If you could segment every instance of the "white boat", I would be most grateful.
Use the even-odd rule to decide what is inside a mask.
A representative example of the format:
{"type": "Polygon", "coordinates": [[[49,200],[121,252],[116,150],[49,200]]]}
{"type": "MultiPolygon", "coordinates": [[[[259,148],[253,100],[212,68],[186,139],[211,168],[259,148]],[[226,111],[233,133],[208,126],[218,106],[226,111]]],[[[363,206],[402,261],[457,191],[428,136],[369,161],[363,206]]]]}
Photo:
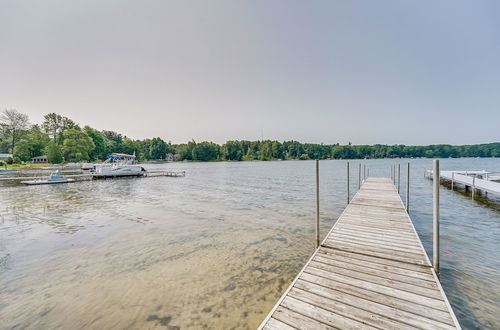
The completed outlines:
{"type": "Polygon", "coordinates": [[[28,185],[34,185],[49,184],[53,184],[66,183],[75,182],[75,180],[70,178],[67,178],[63,175],[56,171],[49,176],[49,178],[45,179],[38,179],[30,181],[21,181],[21,183],[28,185]]]}
{"type": "Polygon", "coordinates": [[[94,178],[105,177],[135,176],[143,176],[146,171],[143,167],[139,165],[135,165],[136,156],[132,155],[124,154],[114,153],[106,160],[105,164],[97,164],[92,167],[91,172],[94,178]]]}

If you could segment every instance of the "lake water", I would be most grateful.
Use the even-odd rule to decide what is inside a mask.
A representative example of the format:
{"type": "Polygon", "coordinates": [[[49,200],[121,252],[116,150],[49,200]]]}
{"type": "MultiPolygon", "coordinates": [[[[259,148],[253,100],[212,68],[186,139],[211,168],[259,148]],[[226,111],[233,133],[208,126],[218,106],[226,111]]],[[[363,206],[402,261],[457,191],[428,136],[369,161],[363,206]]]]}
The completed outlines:
{"type": "MultiPolygon", "coordinates": [[[[144,165],[151,169],[167,168],[186,171],[186,178],[157,177],[90,181],[69,184],[30,187],[2,184],[0,188],[0,328],[65,329],[87,328],[128,329],[148,328],[169,329],[189,328],[252,329],[257,327],[310,256],[314,249],[314,161],[277,161],[271,162],[176,163],[163,165],[144,165]]],[[[469,194],[441,186],[441,281],[458,319],[464,328],[500,328],[500,199],[492,195],[472,201],[469,194]]],[[[412,162],[410,215],[428,253],[432,250],[432,182],[424,177],[424,170],[432,168],[432,160],[362,160],[370,169],[370,176],[390,176],[390,164],[412,162]]],[[[345,161],[321,161],[321,223],[323,237],[346,206],[345,161]]],[[[481,170],[500,171],[500,159],[443,159],[441,170],[481,170]]],[[[351,161],[351,192],[357,189],[357,161],[351,161]]]]}

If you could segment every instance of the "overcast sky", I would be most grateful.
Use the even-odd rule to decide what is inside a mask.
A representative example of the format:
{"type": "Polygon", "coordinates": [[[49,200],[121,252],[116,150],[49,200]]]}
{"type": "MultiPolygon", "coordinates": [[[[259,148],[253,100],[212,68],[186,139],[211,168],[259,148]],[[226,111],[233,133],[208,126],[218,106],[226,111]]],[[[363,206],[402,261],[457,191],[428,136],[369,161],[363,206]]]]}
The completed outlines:
{"type": "Polygon", "coordinates": [[[114,130],[133,138],[159,137],[177,143],[193,139],[220,142],[235,139],[291,139],[307,142],[371,144],[420,144],[441,143],[462,144],[500,141],[500,1],[399,1],[333,1],[267,1],[184,1],[102,1],[4,1],[0,0],[0,108],[14,108],[28,114],[33,122],[40,122],[44,114],[54,112],[70,117],[78,123],[100,129],[114,130]]]}

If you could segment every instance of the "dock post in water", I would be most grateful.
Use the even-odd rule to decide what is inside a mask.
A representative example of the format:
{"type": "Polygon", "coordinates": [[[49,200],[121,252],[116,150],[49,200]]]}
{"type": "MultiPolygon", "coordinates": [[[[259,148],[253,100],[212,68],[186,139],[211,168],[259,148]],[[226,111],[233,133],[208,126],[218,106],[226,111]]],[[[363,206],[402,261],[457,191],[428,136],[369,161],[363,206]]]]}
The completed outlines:
{"type": "Polygon", "coordinates": [[[410,186],[410,162],[408,162],[407,165],[407,174],[406,191],[406,212],[409,212],[409,204],[410,186]]]}
{"type": "Polygon", "coordinates": [[[439,230],[439,223],[440,219],[439,208],[440,198],[439,200],[440,177],[439,160],[434,160],[433,163],[433,267],[436,274],[439,278],[439,249],[440,245],[439,238],[440,235],[439,230]]]}
{"type": "Polygon", "coordinates": [[[349,162],[347,162],[347,204],[349,204],[350,200],[350,179],[349,166],[349,162]]]}
{"type": "Polygon", "coordinates": [[[319,246],[320,240],[319,226],[320,218],[320,205],[319,197],[320,199],[319,184],[319,161],[317,158],[316,163],[316,227],[315,231],[316,239],[316,248],[320,247],[319,246]]]}
{"type": "Polygon", "coordinates": [[[452,172],[451,175],[451,189],[453,192],[454,188],[454,172],[452,172]]]}
{"type": "Polygon", "coordinates": [[[400,192],[400,176],[401,172],[400,168],[400,164],[398,164],[398,195],[400,192]]]}
{"type": "Polygon", "coordinates": [[[472,182],[471,193],[472,200],[474,200],[475,194],[475,182],[476,176],[475,174],[472,178],[472,182]]]}
{"type": "Polygon", "coordinates": [[[359,167],[358,180],[358,191],[361,187],[361,163],[359,163],[359,167]]]}

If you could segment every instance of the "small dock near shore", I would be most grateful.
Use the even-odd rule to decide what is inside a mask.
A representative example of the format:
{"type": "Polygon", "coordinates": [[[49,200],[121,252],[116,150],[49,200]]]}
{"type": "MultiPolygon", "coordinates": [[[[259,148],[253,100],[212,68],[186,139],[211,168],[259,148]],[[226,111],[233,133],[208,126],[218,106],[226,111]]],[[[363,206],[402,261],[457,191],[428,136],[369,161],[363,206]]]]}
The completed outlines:
{"type": "Polygon", "coordinates": [[[389,178],[368,177],[326,237],[259,327],[259,329],[351,329],[355,328],[378,329],[461,329],[442,288],[437,275],[428,258],[395,186],[389,178]]]}
{"type": "MultiPolygon", "coordinates": [[[[173,177],[184,177],[186,173],[185,171],[159,170],[148,171],[142,172],[138,175],[130,175],[116,174],[118,175],[106,174],[93,173],[71,174],[65,175],[65,177],[75,179],[76,181],[80,181],[96,179],[128,178],[133,177],[158,177],[162,176],[173,177]]],[[[50,174],[50,171],[45,173],[41,173],[36,176],[31,175],[31,176],[7,175],[3,177],[0,177],[0,181],[13,181],[32,180],[36,180],[44,177],[50,174]]]]}

